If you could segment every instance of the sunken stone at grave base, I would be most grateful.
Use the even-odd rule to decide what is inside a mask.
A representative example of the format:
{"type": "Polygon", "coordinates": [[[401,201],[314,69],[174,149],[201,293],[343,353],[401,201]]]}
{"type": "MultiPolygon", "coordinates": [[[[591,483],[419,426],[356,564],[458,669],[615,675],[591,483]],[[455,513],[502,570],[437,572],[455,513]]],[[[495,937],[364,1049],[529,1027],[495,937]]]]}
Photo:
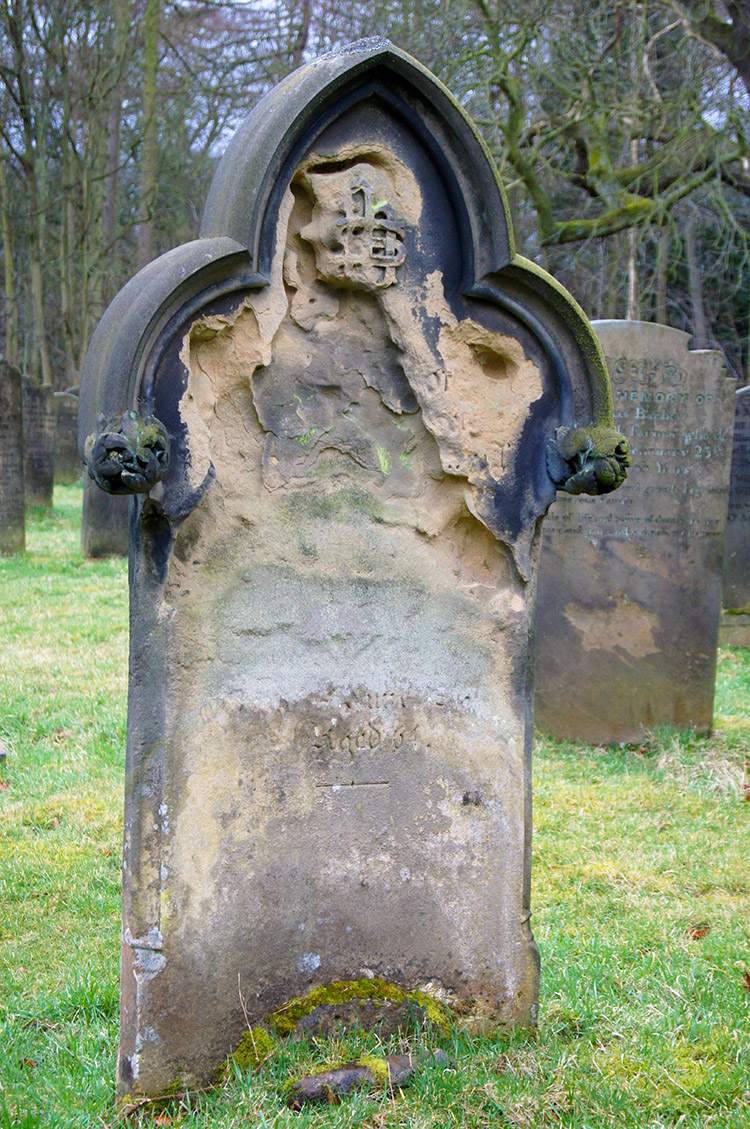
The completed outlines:
{"type": "Polygon", "coordinates": [[[81,480],[83,467],[78,451],[77,437],[78,427],[78,396],[67,392],[54,393],[55,417],[54,483],[68,485],[81,480]]]}
{"type": "Polygon", "coordinates": [[[125,831],[120,1090],[140,1094],[211,1080],[246,1028],[310,987],[371,977],[460,1000],[507,1024],[534,1021],[539,959],[529,925],[530,741],[528,638],[539,520],[561,486],[584,466],[616,485],[620,464],[589,459],[589,430],[611,440],[611,404],[603,360],[582,312],[549,277],[513,255],[501,191],[484,149],[460,108],[426,70],[381,40],[312,62],[276,88],[239,131],[217,171],[198,240],[149,265],[114,301],[92,341],[83,375],[80,438],[92,474],[107,491],[134,492],[131,555],[131,643],[125,831]],[[583,428],[574,469],[554,450],[559,427],[583,428]]]}
{"type": "Polygon", "coordinates": [[[39,385],[28,379],[24,379],[22,393],[24,444],[24,465],[25,501],[27,506],[51,508],[53,497],[55,437],[55,414],[54,393],[51,386],[39,385]]]}
{"type": "Polygon", "coordinates": [[[641,741],[645,730],[660,724],[707,733],[711,729],[735,383],[724,374],[721,353],[688,350],[689,335],[650,322],[593,322],[607,358],[613,392],[615,425],[631,441],[632,463],[626,483],[618,493],[591,506],[585,498],[561,497],[545,522],[538,578],[536,629],[535,716],[537,727],[557,738],[599,743],[641,741]]]}
{"type": "Polygon", "coordinates": [[[733,442],[724,567],[723,605],[725,609],[738,610],[750,613],[750,386],[738,390],[736,397],[733,442]]]}
{"type": "Polygon", "coordinates": [[[21,551],[25,548],[25,521],[23,455],[22,394],[22,378],[19,370],[0,360],[0,553],[9,554],[21,551]]]}

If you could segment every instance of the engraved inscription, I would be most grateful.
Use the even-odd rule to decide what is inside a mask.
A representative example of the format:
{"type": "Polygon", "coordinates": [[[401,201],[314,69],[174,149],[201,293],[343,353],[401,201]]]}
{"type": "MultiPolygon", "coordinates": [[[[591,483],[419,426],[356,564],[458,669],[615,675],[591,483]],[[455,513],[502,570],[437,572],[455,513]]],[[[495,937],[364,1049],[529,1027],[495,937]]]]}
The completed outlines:
{"type": "Polygon", "coordinates": [[[712,426],[715,398],[713,392],[689,390],[685,369],[674,359],[607,357],[612,377],[615,427],[629,438],[633,461],[626,487],[592,508],[582,498],[575,508],[565,504],[554,506],[546,521],[551,530],[584,536],[595,544],[602,538],[626,540],[677,536],[686,541],[706,537],[720,537],[723,530],[723,508],[728,491],[725,484],[706,485],[704,473],[714,461],[724,461],[731,438],[726,428],[712,426]],[[684,496],[699,504],[688,514],[675,511],[675,498],[684,496]],[[664,500],[665,512],[659,512],[659,501],[664,500]]]}
{"type": "Polygon", "coordinates": [[[750,607],[750,388],[745,388],[736,393],[736,403],[727,522],[723,601],[726,608],[743,609],[750,607]]]}

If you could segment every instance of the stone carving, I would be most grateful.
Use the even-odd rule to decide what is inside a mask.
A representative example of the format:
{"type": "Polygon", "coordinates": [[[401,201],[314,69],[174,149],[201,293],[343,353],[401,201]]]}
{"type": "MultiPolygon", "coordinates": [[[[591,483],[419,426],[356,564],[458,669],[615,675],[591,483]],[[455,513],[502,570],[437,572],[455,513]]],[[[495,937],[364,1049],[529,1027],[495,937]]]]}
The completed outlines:
{"type": "Polygon", "coordinates": [[[102,421],[102,430],[97,434],[90,437],[86,445],[86,461],[90,476],[105,493],[116,495],[147,492],[165,476],[169,461],[169,440],[163,425],[153,418],[146,419],[131,411],[125,411],[118,417],[107,422],[102,421]]]}
{"type": "Polygon", "coordinates": [[[126,792],[120,1089],[135,1094],[206,1081],[236,1048],[246,1024],[236,989],[239,975],[252,1024],[309,990],[378,978],[405,991],[436,990],[478,1017],[511,1024],[535,1019],[538,957],[529,925],[530,723],[528,641],[540,521],[561,486],[579,474],[586,488],[611,489],[622,474],[627,454],[612,435],[611,403],[603,358],[580,309],[548,276],[514,254],[497,176],[464,113],[421,66],[379,40],[312,63],[275,89],[232,141],[212,185],[199,239],[152,263],[114,300],[92,341],[82,378],[80,437],[105,486],[142,491],[131,498],[132,624],[126,792]],[[141,418],[169,435],[168,466],[142,434],[141,418]],[[127,403],[135,439],[96,424],[98,414],[117,419],[127,403]],[[546,451],[559,431],[558,480],[549,475],[546,451]]]}
{"type": "Polygon", "coordinates": [[[629,444],[623,435],[611,428],[559,428],[548,450],[548,468],[551,476],[559,488],[570,494],[576,495],[584,493],[592,495],[607,494],[621,486],[627,476],[627,470],[631,462],[629,444]]]}
{"type": "Polygon", "coordinates": [[[342,173],[321,170],[308,173],[307,180],[314,192],[313,216],[301,235],[314,246],[317,271],[320,279],[336,286],[356,285],[371,291],[396,284],[396,268],[403,262],[405,255],[404,239],[405,221],[397,216],[388,198],[392,189],[382,171],[367,163],[361,163],[342,173]]]}

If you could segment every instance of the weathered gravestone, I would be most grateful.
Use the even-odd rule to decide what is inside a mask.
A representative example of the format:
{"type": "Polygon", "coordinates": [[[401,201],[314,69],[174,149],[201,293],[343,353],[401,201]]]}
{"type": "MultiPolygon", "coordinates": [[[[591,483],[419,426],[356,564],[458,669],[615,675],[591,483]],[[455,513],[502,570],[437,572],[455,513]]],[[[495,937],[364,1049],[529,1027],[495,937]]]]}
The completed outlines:
{"type": "Polygon", "coordinates": [[[0,361],[0,554],[11,554],[25,549],[25,521],[23,455],[22,396],[22,378],[20,372],[4,361],[0,361]]]}
{"type": "Polygon", "coordinates": [[[530,713],[528,638],[539,520],[559,488],[611,490],[623,479],[627,445],[611,428],[611,404],[603,359],[580,309],[548,276],[514,254],[502,193],[486,151],[460,107],[427,71],[380,39],[325,57],[295,73],[262,101],[231,143],[213,181],[199,239],[149,265],[115,299],[92,340],[82,383],[81,437],[91,472],[107,490],[138,492],[131,530],[132,595],[119,1084],[124,1091],[154,1093],[176,1082],[206,1081],[233,1046],[251,1023],[313,986],[372,977],[445,991],[510,1024],[534,1019],[537,997],[537,955],[529,925],[530,713]]]}
{"type": "Polygon", "coordinates": [[[78,396],[67,392],[54,393],[55,418],[54,482],[67,485],[81,480],[83,468],[78,450],[77,436],[78,430],[78,396]]]}
{"type": "Polygon", "coordinates": [[[127,556],[129,549],[129,522],[130,500],[127,496],[104,493],[87,475],[84,479],[81,532],[81,548],[84,556],[95,559],[114,555],[127,556]]]}
{"type": "Polygon", "coordinates": [[[51,508],[53,500],[55,437],[55,414],[54,393],[51,386],[39,385],[28,379],[24,379],[22,395],[23,416],[25,501],[27,506],[51,508]]]}
{"type": "Polygon", "coordinates": [[[689,335],[657,324],[609,321],[593,323],[608,361],[613,392],[615,425],[629,437],[633,465],[623,491],[592,508],[584,498],[561,498],[545,522],[537,591],[535,709],[537,727],[556,737],[597,743],[638,742],[647,727],[667,725],[707,732],[711,729],[729,471],[734,384],[725,375],[719,352],[688,350],[689,335]]]}
{"type": "Polygon", "coordinates": [[[750,646],[750,386],[738,390],[736,401],[724,567],[723,605],[725,610],[720,631],[721,640],[730,644],[750,646]]]}

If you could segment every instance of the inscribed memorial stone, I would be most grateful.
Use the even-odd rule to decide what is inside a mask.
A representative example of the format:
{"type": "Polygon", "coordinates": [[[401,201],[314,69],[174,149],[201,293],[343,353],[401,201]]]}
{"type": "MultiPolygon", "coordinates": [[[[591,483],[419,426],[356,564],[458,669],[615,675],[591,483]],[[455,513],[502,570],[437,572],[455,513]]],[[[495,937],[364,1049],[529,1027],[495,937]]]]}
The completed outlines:
{"type": "Polygon", "coordinates": [[[736,400],[724,568],[723,606],[730,611],[724,614],[720,633],[722,641],[730,644],[750,646],[750,386],[737,391],[736,400]]]}
{"type": "Polygon", "coordinates": [[[535,702],[536,726],[557,738],[599,743],[639,741],[648,727],[667,725],[707,732],[711,729],[733,408],[733,383],[724,375],[721,355],[713,351],[688,351],[688,334],[650,323],[608,321],[594,323],[608,362],[613,393],[615,425],[630,439],[633,461],[626,484],[618,494],[590,506],[585,498],[560,498],[545,522],[537,592],[535,702]]]}
{"type": "Polygon", "coordinates": [[[67,485],[79,481],[82,476],[83,468],[78,451],[77,435],[78,429],[78,396],[66,392],[54,393],[55,419],[54,482],[67,485]]]}
{"type": "Polygon", "coordinates": [[[147,266],[114,301],[94,336],[83,373],[80,436],[91,475],[109,492],[136,494],[131,525],[131,643],[125,833],[120,1088],[141,1094],[208,1080],[251,1023],[313,986],[378,976],[410,989],[436,990],[504,1023],[527,1022],[537,1014],[538,959],[529,924],[530,741],[528,638],[539,520],[559,489],[612,490],[625,476],[626,444],[613,430],[606,370],[592,330],[573,300],[544,273],[514,254],[501,188],[483,145],[460,107],[427,71],[381,39],[312,62],[274,89],[235,136],[218,168],[198,239],[147,266]]]}
{"type": "Polygon", "coordinates": [[[21,551],[25,548],[25,523],[23,455],[22,392],[22,378],[20,372],[5,362],[0,361],[0,553],[9,554],[21,551]]]}
{"type": "Polygon", "coordinates": [[[55,410],[53,389],[49,386],[39,385],[28,379],[24,379],[22,396],[23,412],[25,500],[27,506],[51,508],[53,498],[55,435],[55,410]]]}

